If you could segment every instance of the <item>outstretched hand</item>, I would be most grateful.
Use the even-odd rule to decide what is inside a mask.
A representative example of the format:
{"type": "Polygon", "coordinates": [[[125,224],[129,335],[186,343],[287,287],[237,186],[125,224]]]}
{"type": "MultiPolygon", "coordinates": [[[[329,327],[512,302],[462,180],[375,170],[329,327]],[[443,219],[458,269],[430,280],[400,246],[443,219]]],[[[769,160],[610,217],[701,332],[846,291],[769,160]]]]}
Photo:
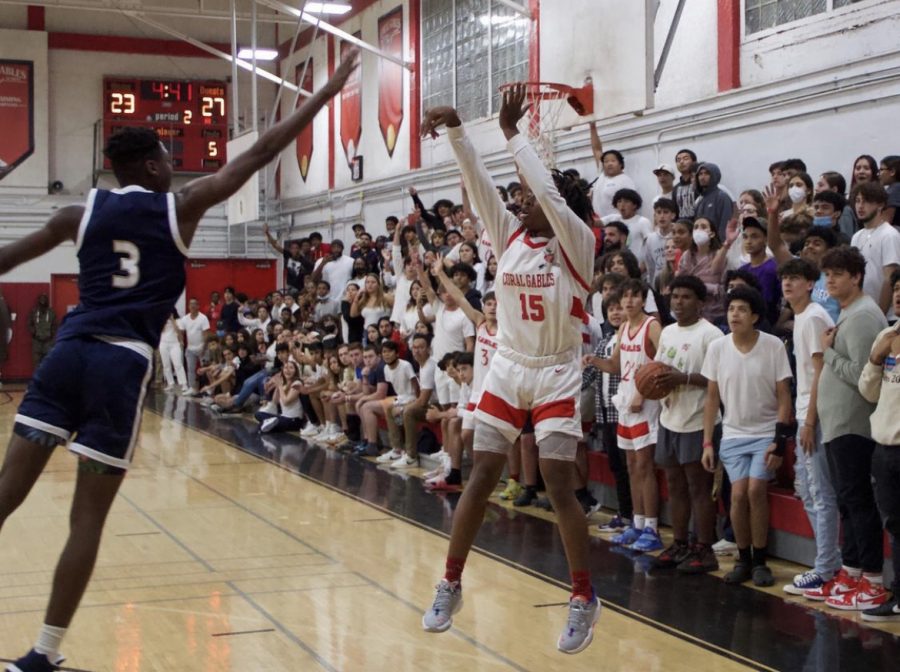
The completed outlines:
{"type": "Polygon", "coordinates": [[[777,211],[780,203],[780,196],[774,184],[769,184],[764,187],[763,194],[764,199],[767,210],[772,211],[777,211]]]}
{"type": "Polygon", "coordinates": [[[439,254],[436,254],[431,269],[433,276],[439,276],[444,269],[444,262],[443,255],[439,254]]]}
{"type": "Polygon", "coordinates": [[[462,125],[456,109],[448,106],[440,107],[432,108],[426,111],[421,124],[421,138],[431,137],[436,139],[439,135],[437,131],[441,126],[456,127],[462,125]]]}
{"type": "Polygon", "coordinates": [[[353,48],[346,55],[335,72],[325,85],[325,87],[330,93],[335,94],[341,91],[352,73],[356,70],[359,64],[359,58],[360,54],[359,49],[353,48]]]}
{"type": "Polygon", "coordinates": [[[499,124],[504,133],[505,137],[509,140],[519,133],[518,127],[518,123],[525,115],[531,105],[525,103],[527,91],[525,84],[518,83],[504,90],[502,98],[501,108],[499,114],[499,124]]]}

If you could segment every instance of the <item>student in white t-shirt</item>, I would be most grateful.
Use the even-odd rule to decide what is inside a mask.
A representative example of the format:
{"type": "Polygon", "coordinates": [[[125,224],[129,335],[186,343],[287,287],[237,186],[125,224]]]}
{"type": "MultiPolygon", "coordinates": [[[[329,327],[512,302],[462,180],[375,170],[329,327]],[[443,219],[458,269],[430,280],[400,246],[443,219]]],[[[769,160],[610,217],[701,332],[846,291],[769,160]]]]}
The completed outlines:
{"type": "MultiPolygon", "coordinates": [[[[393,393],[383,399],[379,406],[372,404],[371,409],[374,414],[385,418],[388,423],[402,423],[405,406],[413,402],[419,396],[419,387],[416,373],[411,363],[399,358],[399,346],[395,341],[385,340],[381,344],[381,352],[384,363],[384,377],[393,393]]],[[[376,462],[384,464],[391,464],[404,457],[402,451],[395,447],[390,447],[387,451],[377,458],[376,462]]]]}
{"type": "Polygon", "coordinates": [[[792,375],[785,348],[777,337],[757,331],[756,325],[764,314],[764,302],[759,292],[749,287],[735,287],[726,297],[726,314],[731,334],[710,344],[700,373],[709,380],[704,413],[703,465],[710,472],[715,471],[714,438],[720,403],[724,405],[723,433],[719,456],[732,483],[731,517],[740,556],[731,572],[724,576],[726,583],[737,584],[752,580],[759,587],[774,585],[774,578],[766,562],[769,520],[767,483],[781,464],[787,441],[793,434],[790,382],[792,375]]]}
{"type": "Polygon", "coordinates": [[[628,235],[627,246],[639,260],[644,259],[647,240],[653,230],[651,223],[647,218],[638,213],[644,202],[638,192],[633,189],[620,189],[613,195],[613,204],[617,212],[600,218],[603,223],[607,224],[617,219],[623,222],[628,228],[628,235]]]}
{"type": "MultiPolygon", "coordinates": [[[[722,331],[701,316],[707,293],[704,282],[693,275],[676,277],[671,284],[671,312],[678,322],[663,328],[655,359],[672,367],[672,372],[660,377],[661,383],[678,385],[662,400],[655,456],[655,463],[666,470],[674,536],[674,542],[657,557],[657,565],[661,568],[675,568],[685,574],[699,574],[718,570],[718,564],[712,545],[715,541],[715,504],[710,495],[712,488],[712,474],[704,470],[701,461],[703,453],[703,416],[708,380],[700,373],[710,344],[724,337],[722,331]],[[693,518],[697,541],[692,547],[689,543],[689,522],[693,518]]],[[[713,434],[715,444],[722,433],[718,417],[713,434]]]]}
{"type": "Polygon", "coordinates": [[[666,242],[671,239],[672,227],[677,214],[677,207],[673,199],[660,197],[654,203],[654,229],[649,235],[646,242],[644,255],[643,259],[639,259],[643,271],[651,288],[656,287],[656,280],[659,274],[666,266],[666,242]]]}
{"type": "Polygon", "coordinates": [[[593,154],[598,167],[602,169],[592,188],[592,203],[594,212],[601,218],[616,213],[612,197],[621,189],[635,189],[635,184],[631,178],[624,173],[625,163],[623,154],[616,150],[603,150],[602,143],[597,133],[596,124],[590,123],[590,131],[593,154]]]}
{"type": "Polygon", "coordinates": [[[857,190],[855,207],[858,221],[865,227],[855,233],[851,240],[851,246],[860,250],[866,260],[866,266],[863,287],[864,292],[874,300],[891,321],[894,317],[891,305],[891,294],[890,278],[892,273],[900,267],[900,233],[889,223],[883,220],[882,213],[887,204],[887,195],[878,181],[860,184],[857,190]]]}
{"type": "Polygon", "coordinates": [[[178,327],[185,335],[185,356],[187,364],[188,387],[195,393],[197,389],[197,380],[196,371],[199,364],[210,328],[209,320],[204,314],[199,312],[199,302],[195,299],[191,299],[188,306],[190,311],[180,318],[176,323],[178,327]]]}
{"type": "Polygon", "coordinates": [[[783,587],[788,594],[803,595],[804,591],[823,587],[841,569],[842,561],[839,538],[840,520],[836,494],[822,439],[817,412],[817,388],[824,361],[822,342],[823,333],[834,326],[834,321],[823,306],[813,301],[811,295],[820,274],[818,268],[809,261],[797,258],[786,262],[779,269],[783,295],[794,314],[793,341],[796,364],[796,417],[799,428],[795,449],[796,459],[794,467],[796,491],[804,505],[816,541],[816,558],[812,569],[794,577],[793,582],[783,587]]]}

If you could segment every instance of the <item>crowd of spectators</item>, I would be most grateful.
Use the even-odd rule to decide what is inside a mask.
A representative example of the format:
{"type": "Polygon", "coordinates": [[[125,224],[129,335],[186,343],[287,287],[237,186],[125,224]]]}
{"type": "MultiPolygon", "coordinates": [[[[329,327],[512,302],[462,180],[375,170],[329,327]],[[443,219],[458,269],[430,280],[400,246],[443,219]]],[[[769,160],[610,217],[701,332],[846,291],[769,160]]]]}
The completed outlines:
{"type": "MultiPolygon", "coordinates": [[[[803,503],[816,539],[816,565],[785,586],[786,591],[842,609],[862,610],[870,620],[900,620],[900,457],[900,329],[891,326],[900,311],[900,156],[857,158],[847,179],[835,169],[813,176],[797,157],[772,163],[755,188],[736,190],[719,167],[685,148],[654,170],[659,193],[641,195],[627,173],[624,154],[604,146],[592,127],[592,144],[601,175],[585,189],[592,189],[596,261],[592,289],[583,309],[585,360],[582,407],[586,443],[605,451],[616,480],[618,514],[600,528],[616,543],[640,551],[661,550],[655,564],[690,574],[717,570],[717,554],[738,554],[726,582],[771,585],[774,579],[766,563],[769,527],[767,488],[790,451],[796,493],[803,503]],[[644,359],[668,363],[671,393],[658,403],[634,393],[635,348],[644,359]],[[674,539],[667,548],[657,545],[658,497],[654,466],[666,470],[674,539]],[[645,413],[653,430],[649,444],[624,439],[632,415],[645,413]],[[893,598],[882,584],[884,528],[891,534],[894,563],[893,598]],[[713,493],[717,492],[728,515],[718,531],[713,493]],[[643,329],[640,347],[629,346],[643,329]]],[[[194,296],[185,315],[173,315],[162,336],[160,355],[166,389],[202,398],[216,414],[247,413],[258,419],[261,433],[296,431],[308,441],[370,457],[396,470],[418,467],[420,452],[438,452],[440,467],[426,478],[434,490],[460,489],[464,455],[471,442],[469,392],[482,361],[476,355],[476,333],[485,323],[495,332],[497,260],[463,189],[462,204],[441,198],[429,206],[410,188],[413,210],[403,218],[387,217],[382,236],[360,223],[353,227],[354,241],[324,241],[320,233],[280,241],[265,227],[268,243],[284,260],[284,287],[254,298],[228,286],[202,303],[194,296]]],[[[534,442],[523,436],[520,454],[511,456],[506,488],[500,496],[522,506],[542,503],[534,442]]],[[[496,190],[508,209],[517,214],[530,191],[515,181],[496,190]]],[[[578,466],[585,477],[574,486],[588,516],[599,508],[587,485],[587,465],[578,466]]]]}

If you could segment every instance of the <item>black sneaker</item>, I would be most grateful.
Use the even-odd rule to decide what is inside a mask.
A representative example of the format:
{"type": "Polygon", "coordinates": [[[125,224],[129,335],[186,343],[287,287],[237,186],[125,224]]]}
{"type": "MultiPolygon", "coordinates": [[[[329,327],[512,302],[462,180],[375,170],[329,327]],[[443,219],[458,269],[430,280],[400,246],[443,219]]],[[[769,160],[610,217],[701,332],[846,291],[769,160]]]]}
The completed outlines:
{"type": "Polygon", "coordinates": [[[869,609],[863,611],[861,615],[862,621],[875,622],[900,622],[900,599],[895,595],[892,599],[876,607],[869,609]]]}
{"type": "Polygon", "coordinates": [[[579,498],[579,501],[586,516],[589,517],[598,511],[601,507],[600,503],[589,492],[587,495],[579,498]]]}
{"type": "Polygon", "coordinates": [[[59,665],[66,659],[62,656],[57,656],[55,661],[51,662],[46,655],[38,653],[33,648],[29,653],[10,664],[5,669],[9,672],[54,672],[60,669],[59,665]]]}
{"type": "Polygon", "coordinates": [[[656,558],[654,564],[654,569],[671,569],[676,567],[690,555],[690,547],[684,542],[676,541],[663,550],[656,558]]]}
{"type": "Polygon", "coordinates": [[[743,562],[739,560],[736,561],[732,570],[725,575],[724,580],[726,584],[740,584],[749,581],[753,578],[753,569],[750,563],[743,562]]]}
{"type": "Polygon", "coordinates": [[[513,501],[513,506],[518,507],[530,506],[536,502],[538,498],[536,489],[531,486],[526,486],[522,493],[513,501]]]}
{"type": "Polygon", "coordinates": [[[758,587],[769,587],[774,585],[774,578],[770,568],[766,565],[757,565],[752,568],[752,580],[754,585],[758,587]]]}
{"type": "Polygon", "coordinates": [[[692,575],[713,572],[719,570],[719,564],[711,546],[697,543],[693,546],[689,554],[676,568],[679,573],[692,575]]]}

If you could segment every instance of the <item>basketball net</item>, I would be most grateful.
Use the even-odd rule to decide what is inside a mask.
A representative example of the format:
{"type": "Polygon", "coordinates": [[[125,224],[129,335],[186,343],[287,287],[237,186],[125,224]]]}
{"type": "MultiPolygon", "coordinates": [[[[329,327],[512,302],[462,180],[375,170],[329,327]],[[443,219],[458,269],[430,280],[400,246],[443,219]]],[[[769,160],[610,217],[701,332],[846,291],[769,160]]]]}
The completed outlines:
{"type": "MultiPolygon", "coordinates": [[[[578,115],[583,116],[593,113],[593,85],[588,79],[587,84],[579,89],[563,84],[544,82],[526,82],[526,102],[530,106],[518,125],[520,132],[524,133],[548,169],[556,168],[555,146],[560,127],[559,122],[563,109],[568,105],[572,107],[578,115]]],[[[506,84],[499,87],[502,92],[515,84],[506,84]]]]}

